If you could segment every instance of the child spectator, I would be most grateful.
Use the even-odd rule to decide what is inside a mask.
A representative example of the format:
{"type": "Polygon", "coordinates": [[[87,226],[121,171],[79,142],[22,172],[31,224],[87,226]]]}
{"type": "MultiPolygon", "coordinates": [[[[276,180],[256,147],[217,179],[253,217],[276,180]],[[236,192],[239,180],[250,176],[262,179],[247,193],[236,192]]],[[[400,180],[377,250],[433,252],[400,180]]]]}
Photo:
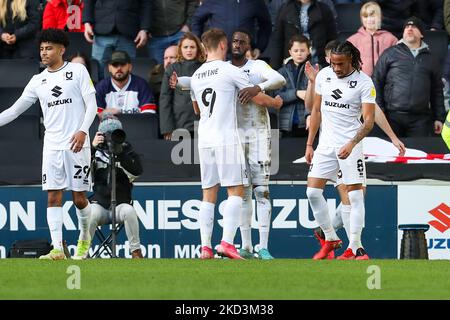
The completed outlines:
{"type": "Polygon", "coordinates": [[[284,76],[286,80],[286,85],[276,92],[283,100],[283,105],[279,112],[279,127],[282,137],[307,137],[306,115],[308,114],[304,102],[308,80],[305,74],[305,64],[310,58],[310,42],[305,36],[297,34],[291,37],[289,44],[289,51],[290,57],[282,68],[277,71],[284,76]]]}

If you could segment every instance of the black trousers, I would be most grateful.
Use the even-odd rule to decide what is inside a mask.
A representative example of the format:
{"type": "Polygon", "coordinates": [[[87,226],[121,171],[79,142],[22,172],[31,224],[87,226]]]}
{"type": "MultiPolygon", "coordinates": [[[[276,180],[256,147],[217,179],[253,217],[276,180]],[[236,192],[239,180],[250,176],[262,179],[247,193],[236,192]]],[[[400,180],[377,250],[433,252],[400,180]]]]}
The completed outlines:
{"type": "Polygon", "coordinates": [[[399,112],[389,112],[385,113],[389,123],[395,133],[399,137],[427,137],[432,136],[433,131],[433,122],[430,114],[415,114],[399,112]]]}

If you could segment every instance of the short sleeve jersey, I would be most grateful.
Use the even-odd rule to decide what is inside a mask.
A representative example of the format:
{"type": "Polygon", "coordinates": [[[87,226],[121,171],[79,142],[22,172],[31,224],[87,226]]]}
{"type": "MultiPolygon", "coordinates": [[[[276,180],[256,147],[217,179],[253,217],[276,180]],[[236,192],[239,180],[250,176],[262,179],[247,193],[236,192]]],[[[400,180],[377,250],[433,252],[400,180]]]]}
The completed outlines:
{"type": "Polygon", "coordinates": [[[200,111],[200,118],[198,132],[199,140],[198,144],[199,148],[205,148],[239,144],[240,142],[237,130],[236,107],[238,90],[253,86],[250,82],[247,74],[236,67],[226,62],[219,60],[214,60],[205,63],[194,73],[191,79],[191,97],[193,101],[197,101],[200,111]]]}
{"type": "MultiPolygon", "coordinates": [[[[44,150],[66,150],[70,149],[70,139],[80,128],[83,122],[86,111],[86,106],[82,97],[96,92],[87,70],[83,64],[75,63],[65,62],[61,68],[55,71],[44,70],[39,74],[32,77],[23,92],[21,98],[31,103],[39,99],[43,115],[44,127],[45,125],[44,150]]],[[[91,142],[88,134],[83,147],[89,147],[91,142]]]]}
{"type": "Polygon", "coordinates": [[[97,84],[96,87],[97,94],[96,94],[98,110],[100,112],[107,108],[119,108],[123,114],[130,114],[147,112],[156,113],[157,108],[155,104],[153,95],[146,81],[142,78],[135,75],[131,74],[129,80],[123,88],[119,88],[110,78],[104,79],[97,84]]]}
{"type": "Polygon", "coordinates": [[[331,147],[340,147],[349,142],[356,134],[361,125],[362,103],[375,103],[376,95],[375,89],[371,78],[362,72],[355,71],[343,78],[338,78],[331,67],[326,67],[319,72],[316,79],[315,90],[317,94],[321,95],[321,113],[322,119],[319,145],[331,147]]]}

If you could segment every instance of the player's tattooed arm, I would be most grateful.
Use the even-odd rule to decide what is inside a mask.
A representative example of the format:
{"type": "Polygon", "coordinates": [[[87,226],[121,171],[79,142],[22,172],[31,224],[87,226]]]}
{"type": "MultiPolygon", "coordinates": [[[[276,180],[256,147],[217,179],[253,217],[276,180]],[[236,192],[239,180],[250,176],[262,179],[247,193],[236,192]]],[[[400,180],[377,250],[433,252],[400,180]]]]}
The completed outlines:
{"type": "Polygon", "coordinates": [[[367,136],[372,129],[374,125],[375,115],[375,103],[362,103],[362,111],[364,123],[363,124],[352,139],[339,150],[338,157],[341,159],[346,159],[351,153],[353,149],[363,138],[367,136]]]}
{"type": "Polygon", "coordinates": [[[353,137],[352,141],[355,145],[358,143],[365,137],[369,134],[372,129],[374,125],[375,115],[375,104],[373,103],[363,103],[362,106],[362,113],[364,122],[360,129],[358,131],[354,138],[353,137]]]}

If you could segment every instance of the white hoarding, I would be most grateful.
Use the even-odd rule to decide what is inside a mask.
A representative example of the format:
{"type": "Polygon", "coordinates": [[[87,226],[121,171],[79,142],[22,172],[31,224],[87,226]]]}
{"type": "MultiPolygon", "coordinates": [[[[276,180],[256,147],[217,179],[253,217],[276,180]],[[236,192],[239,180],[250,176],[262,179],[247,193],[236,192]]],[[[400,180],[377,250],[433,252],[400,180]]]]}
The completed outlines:
{"type": "MultiPolygon", "coordinates": [[[[425,233],[427,241],[429,259],[450,259],[450,186],[434,186],[398,185],[398,224],[427,224],[430,226],[429,230],[425,233]]],[[[398,258],[400,255],[400,248],[403,232],[399,230],[398,239],[398,258]]]]}

